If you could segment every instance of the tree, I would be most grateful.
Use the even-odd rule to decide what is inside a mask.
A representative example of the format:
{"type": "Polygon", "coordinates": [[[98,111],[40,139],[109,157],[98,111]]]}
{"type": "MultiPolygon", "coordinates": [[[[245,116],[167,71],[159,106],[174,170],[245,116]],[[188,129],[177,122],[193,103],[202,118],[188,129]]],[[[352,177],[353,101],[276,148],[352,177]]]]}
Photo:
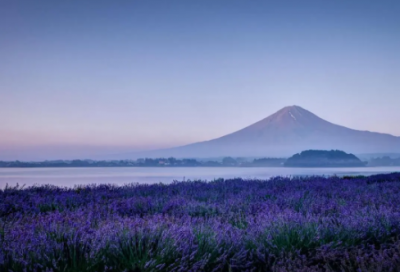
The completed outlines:
{"type": "Polygon", "coordinates": [[[234,158],[230,157],[225,157],[224,159],[223,157],[222,163],[225,165],[236,165],[237,163],[237,162],[234,158]]]}

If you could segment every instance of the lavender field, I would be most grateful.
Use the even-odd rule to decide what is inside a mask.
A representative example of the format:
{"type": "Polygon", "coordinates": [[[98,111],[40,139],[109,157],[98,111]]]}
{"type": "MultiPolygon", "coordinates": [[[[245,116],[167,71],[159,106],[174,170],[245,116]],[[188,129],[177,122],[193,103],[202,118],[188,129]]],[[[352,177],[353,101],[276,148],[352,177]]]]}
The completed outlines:
{"type": "Polygon", "coordinates": [[[0,191],[0,271],[265,271],[399,271],[400,264],[400,173],[364,177],[341,177],[273,178],[266,180],[219,179],[211,182],[191,181],[168,184],[114,186],[108,185],[77,186],[73,188],[62,188],[49,185],[25,188],[8,187],[0,191]]]}

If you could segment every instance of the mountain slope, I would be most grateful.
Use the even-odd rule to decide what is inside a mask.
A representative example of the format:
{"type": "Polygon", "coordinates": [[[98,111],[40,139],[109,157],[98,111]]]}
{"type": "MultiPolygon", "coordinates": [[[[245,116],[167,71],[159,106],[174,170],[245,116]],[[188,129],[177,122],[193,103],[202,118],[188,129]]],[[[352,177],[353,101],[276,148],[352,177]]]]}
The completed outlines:
{"type": "Polygon", "coordinates": [[[143,156],[152,157],[207,157],[230,156],[288,156],[306,149],[325,149],[329,150],[334,149],[344,150],[353,153],[373,153],[400,152],[400,137],[396,137],[388,134],[377,133],[366,131],[360,131],[351,129],[325,121],[314,114],[298,106],[290,106],[282,109],[270,116],[243,129],[216,139],[168,149],[137,153],[126,154],[125,156],[130,158],[143,156]]]}

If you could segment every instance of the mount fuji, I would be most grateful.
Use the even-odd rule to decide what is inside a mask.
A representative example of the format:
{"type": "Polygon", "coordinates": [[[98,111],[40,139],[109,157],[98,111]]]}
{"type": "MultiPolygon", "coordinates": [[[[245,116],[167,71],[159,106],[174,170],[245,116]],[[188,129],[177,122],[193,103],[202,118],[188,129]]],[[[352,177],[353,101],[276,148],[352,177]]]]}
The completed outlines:
{"type": "Polygon", "coordinates": [[[195,157],[199,158],[204,157],[219,157],[223,156],[246,157],[279,157],[290,156],[303,150],[310,149],[326,150],[337,149],[357,154],[366,153],[400,153],[400,138],[392,135],[366,131],[361,131],[334,124],[322,119],[316,115],[298,106],[290,106],[282,109],[266,118],[240,130],[216,139],[191,144],[173,148],[136,153],[125,154],[125,158],[152,157],[172,157],[183,158],[195,157]]]}

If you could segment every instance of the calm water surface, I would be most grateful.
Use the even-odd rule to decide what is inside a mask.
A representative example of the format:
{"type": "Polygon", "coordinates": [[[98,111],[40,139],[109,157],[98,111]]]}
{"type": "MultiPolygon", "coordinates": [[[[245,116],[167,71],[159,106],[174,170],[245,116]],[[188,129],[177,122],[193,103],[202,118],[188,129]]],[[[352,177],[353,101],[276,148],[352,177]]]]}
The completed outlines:
{"type": "Polygon", "coordinates": [[[120,185],[131,183],[151,184],[156,183],[170,183],[176,180],[180,181],[185,180],[211,180],[219,178],[231,178],[235,177],[264,179],[275,176],[317,175],[370,175],[380,173],[400,172],[400,167],[382,167],[360,168],[214,168],[208,168],[204,167],[200,168],[150,168],[152,167],[140,168],[133,168],[0,168],[0,188],[4,188],[6,184],[13,186],[17,184],[28,186],[34,185],[47,184],[72,187],[75,185],[90,184],[115,184],[120,185]]]}

